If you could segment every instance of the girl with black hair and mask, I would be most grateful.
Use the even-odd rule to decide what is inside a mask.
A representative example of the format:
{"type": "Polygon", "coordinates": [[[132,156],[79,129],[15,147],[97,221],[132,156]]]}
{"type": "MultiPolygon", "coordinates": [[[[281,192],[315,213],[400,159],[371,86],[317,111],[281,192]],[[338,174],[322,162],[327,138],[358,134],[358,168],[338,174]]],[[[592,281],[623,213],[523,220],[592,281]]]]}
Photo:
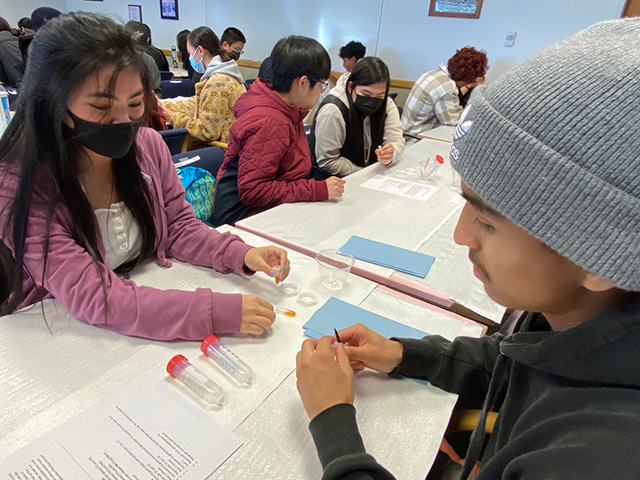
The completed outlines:
{"type": "Polygon", "coordinates": [[[318,166],[328,174],[343,177],[377,162],[387,166],[395,163],[404,150],[404,143],[398,110],[392,99],[388,98],[388,93],[390,80],[387,66],[378,57],[365,57],[356,64],[345,85],[334,87],[319,107],[310,138],[310,151],[318,166]]]}
{"type": "Polygon", "coordinates": [[[52,296],[76,318],[124,334],[162,340],[200,340],[215,332],[263,333],[276,318],[272,306],[257,296],[215,293],[203,287],[193,291],[164,290],[141,286],[118,276],[153,258],[163,267],[170,267],[169,258],[214,269],[222,273],[272,272],[274,265],[289,270],[286,251],[275,247],[251,248],[235,235],[221,234],[196,219],[187,201],[167,147],[156,131],[139,127],[145,114],[144,92],[149,90],[149,76],[135,43],[125,28],[104,16],[86,13],[73,13],[51,20],[34,38],[15,116],[0,140],[0,317],[52,296]]]}

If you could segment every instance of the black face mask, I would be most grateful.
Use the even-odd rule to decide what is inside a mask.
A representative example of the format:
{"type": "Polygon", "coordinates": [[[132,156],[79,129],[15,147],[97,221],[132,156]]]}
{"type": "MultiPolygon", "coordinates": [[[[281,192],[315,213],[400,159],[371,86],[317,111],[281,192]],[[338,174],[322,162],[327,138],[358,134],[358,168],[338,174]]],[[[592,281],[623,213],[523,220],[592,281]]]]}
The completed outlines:
{"type": "Polygon", "coordinates": [[[112,124],[103,124],[86,121],[78,117],[68,110],[68,113],[74,123],[74,129],[69,129],[82,146],[97,154],[112,158],[123,158],[131,148],[135,139],[136,134],[142,123],[142,118],[132,122],[112,124]]]}
{"type": "Polygon", "coordinates": [[[354,106],[359,115],[363,117],[369,116],[376,112],[383,105],[384,99],[364,96],[356,95],[356,99],[354,103],[354,106]]]}
{"type": "Polygon", "coordinates": [[[225,50],[226,53],[229,58],[236,61],[239,59],[241,54],[231,49],[227,50],[225,50]]]}

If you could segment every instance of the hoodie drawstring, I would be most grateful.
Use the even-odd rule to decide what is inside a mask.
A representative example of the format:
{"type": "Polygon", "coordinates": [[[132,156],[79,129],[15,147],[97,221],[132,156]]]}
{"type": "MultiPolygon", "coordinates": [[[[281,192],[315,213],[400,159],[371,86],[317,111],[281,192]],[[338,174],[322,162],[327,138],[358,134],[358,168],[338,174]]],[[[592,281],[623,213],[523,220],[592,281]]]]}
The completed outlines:
{"type": "Polygon", "coordinates": [[[470,439],[470,443],[465,458],[465,462],[461,471],[460,480],[466,480],[479,458],[485,435],[485,426],[488,412],[493,408],[499,391],[501,386],[505,384],[505,374],[508,368],[508,361],[506,356],[501,353],[498,358],[492,374],[487,394],[484,401],[480,416],[479,422],[472,434],[470,439]]]}

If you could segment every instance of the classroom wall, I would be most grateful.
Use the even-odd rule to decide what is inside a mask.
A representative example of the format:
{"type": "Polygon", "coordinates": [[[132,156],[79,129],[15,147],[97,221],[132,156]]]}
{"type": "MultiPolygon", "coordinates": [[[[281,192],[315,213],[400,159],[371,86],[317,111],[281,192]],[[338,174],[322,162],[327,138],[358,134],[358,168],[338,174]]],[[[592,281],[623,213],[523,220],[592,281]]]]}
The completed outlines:
{"type": "Polygon", "coordinates": [[[626,0],[541,0],[529,1],[499,0],[483,1],[480,19],[465,19],[428,16],[428,0],[384,0],[377,53],[389,66],[393,78],[414,80],[424,72],[444,63],[462,46],[469,45],[486,50],[489,60],[488,82],[492,81],[511,67],[536,52],[596,22],[620,17],[626,0]],[[517,31],[514,47],[503,46],[508,31],[517,31]]]}
{"type": "Polygon", "coordinates": [[[17,28],[17,24],[20,19],[24,17],[30,17],[32,12],[38,7],[45,6],[55,8],[62,12],[67,12],[67,0],[0,0],[0,16],[6,19],[12,27],[17,28]]]}
{"type": "Polygon", "coordinates": [[[179,0],[179,21],[160,19],[160,0],[105,0],[101,2],[82,0],[0,0],[0,15],[6,15],[12,23],[44,3],[65,11],[80,10],[107,13],[128,21],[128,4],[141,4],[143,20],[152,29],[154,45],[168,50],[174,43],[177,32],[185,28],[191,29],[206,23],[219,35],[228,26],[237,26],[249,38],[243,59],[263,61],[279,37],[291,34],[304,34],[318,39],[329,51],[334,71],[343,71],[341,61],[337,56],[338,48],[351,39],[357,39],[366,45],[368,54],[380,56],[389,66],[392,78],[414,80],[424,72],[447,60],[460,46],[471,45],[487,51],[490,67],[487,77],[489,83],[516,63],[545,47],[598,21],[620,17],[626,0],[540,0],[530,1],[498,0],[484,1],[480,19],[460,19],[427,16],[429,0],[324,0],[320,2],[309,2],[305,0],[179,0]],[[509,31],[517,32],[515,45],[510,48],[503,45],[509,31]]]}
{"type": "Polygon", "coordinates": [[[168,20],[160,18],[160,0],[105,0],[101,2],[82,0],[66,0],[68,11],[84,11],[108,14],[125,22],[129,20],[128,13],[128,5],[142,5],[142,21],[148,25],[152,32],[152,43],[159,48],[168,49],[176,43],[175,38],[177,33],[185,28],[192,29],[197,26],[205,24],[207,0],[182,0],[178,1],[179,11],[179,20],[168,20]]]}
{"type": "Polygon", "coordinates": [[[225,0],[208,0],[207,16],[208,24],[215,32],[222,32],[227,26],[234,26],[242,30],[248,40],[243,58],[260,61],[267,57],[278,40],[287,35],[306,35],[316,39],[325,46],[329,53],[334,71],[343,71],[342,61],[338,56],[339,47],[354,39],[363,43],[372,55],[375,50],[381,7],[384,0],[323,0],[318,2],[299,0],[245,0],[241,1],[225,0]]]}

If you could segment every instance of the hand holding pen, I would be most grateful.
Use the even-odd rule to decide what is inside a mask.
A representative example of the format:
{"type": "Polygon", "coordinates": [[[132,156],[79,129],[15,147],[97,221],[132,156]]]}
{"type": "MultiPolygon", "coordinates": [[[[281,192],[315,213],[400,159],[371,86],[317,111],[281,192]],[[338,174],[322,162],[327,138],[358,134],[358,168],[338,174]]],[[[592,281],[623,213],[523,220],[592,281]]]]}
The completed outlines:
{"type": "Polygon", "coordinates": [[[345,351],[344,345],[340,343],[332,351],[333,336],[324,336],[320,340],[308,339],[303,342],[301,350],[296,357],[296,367],[297,387],[306,411],[311,419],[323,411],[335,405],[346,403],[352,404],[354,399],[354,389],[353,382],[354,374],[349,362],[349,358],[345,351]]]}

